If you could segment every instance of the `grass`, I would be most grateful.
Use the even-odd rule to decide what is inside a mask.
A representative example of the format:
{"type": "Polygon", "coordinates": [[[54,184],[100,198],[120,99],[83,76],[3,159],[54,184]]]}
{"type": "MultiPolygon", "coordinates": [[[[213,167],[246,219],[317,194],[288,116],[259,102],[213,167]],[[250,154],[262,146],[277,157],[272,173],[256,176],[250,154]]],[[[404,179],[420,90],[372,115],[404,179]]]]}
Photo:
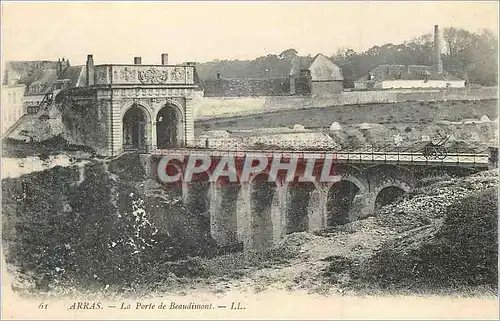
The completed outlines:
{"type": "Polygon", "coordinates": [[[415,123],[419,121],[424,125],[438,120],[445,119],[452,121],[458,121],[468,118],[474,118],[478,115],[485,115],[494,120],[497,116],[497,100],[483,100],[477,102],[473,101],[443,102],[435,103],[423,102],[411,102],[380,104],[350,105],[319,108],[308,108],[297,110],[290,110],[278,112],[270,112],[259,115],[255,115],[196,121],[196,127],[201,126],[212,129],[229,129],[260,128],[284,126],[292,126],[296,124],[301,124],[306,127],[323,127],[328,128],[332,122],[337,121],[342,125],[346,124],[367,123],[415,123]],[[255,117],[259,117],[257,122],[255,117]]]}

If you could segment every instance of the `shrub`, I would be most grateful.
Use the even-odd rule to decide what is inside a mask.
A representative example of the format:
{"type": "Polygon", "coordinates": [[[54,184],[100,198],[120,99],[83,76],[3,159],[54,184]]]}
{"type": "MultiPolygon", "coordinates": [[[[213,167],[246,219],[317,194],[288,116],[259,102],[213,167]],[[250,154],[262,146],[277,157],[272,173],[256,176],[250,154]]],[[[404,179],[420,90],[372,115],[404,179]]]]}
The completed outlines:
{"type": "Polygon", "coordinates": [[[474,286],[481,285],[488,285],[496,287],[498,275],[497,268],[498,255],[497,226],[497,188],[491,188],[485,191],[473,194],[453,203],[449,208],[442,224],[427,226],[399,240],[386,242],[375,256],[369,260],[368,265],[364,267],[363,278],[373,281],[381,286],[414,284],[451,286],[464,285],[474,286]]]}
{"type": "Polygon", "coordinates": [[[182,263],[170,262],[194,254],[204,254],[204,250],[212,245],[210,235],[192,236],[201,228],[196,225],[197,218],[176,201],[163,201],[160,206],[156,203],[157,210],[163,215],[172,216],[169,220],[184,225],[183,231],[191,229],[191,233],[185,233],[183,239],[167,232],[161,234],[150,220],[155,204],[147,202],[134,186],[134,182],[120,181],[118,177],[107,172],[103,163],[94,163],[86,166],[84,181],[80,185],[74,184],[77,173],[75,169],[59,167],[9,180],[3,180],[3,209],[4,227],[9,232],[2,236],[8,247],[7,260],[18,268],[23,275],[29,274],[39,290],[58,283],[77,285],[122,285],[131,284],[143,274],[149,275],[152,282],[163,277],[154,271],[172,271],[176,274],[199,274],[198,265],[190,270],[185,268],[192,260],[182,263]]]}
{"type": "Polygon", "coordinates": [[[454,203],[450,208],[443,225],[436,237],[436,244],[423,249],[423,253],[436,254],[441,256],[445,259],[439,260],[441,272],[435,276],[445,281],[449,278],[472,285],[481,284],[497,285],[498,273],[497,269],[498,257],[498,241],[497,237],[498,223],[498,196],[496,188],[491,188],[486,191],[472,195],[454,203]]]}

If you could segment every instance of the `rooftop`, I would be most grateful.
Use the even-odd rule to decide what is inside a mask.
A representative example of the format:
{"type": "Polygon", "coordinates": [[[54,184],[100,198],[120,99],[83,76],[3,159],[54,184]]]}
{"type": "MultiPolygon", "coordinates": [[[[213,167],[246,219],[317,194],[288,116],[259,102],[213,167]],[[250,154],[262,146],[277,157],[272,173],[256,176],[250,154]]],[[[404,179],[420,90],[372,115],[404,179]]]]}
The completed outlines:
{"type": "Polygon", "coordinates": [[[343,76],[342,69],[335,64],[332,60],[320,53],[313,58],[311,57],[302,57],[296,56],[292,61],[292,67],[290,71],[290,76],[298,76],[302,70],[309,70],[311,73],[312,80],[325,81],[339,80],[343,80],[343,76]]]}
{"type": "Polygon", "coordinates": [[[439,73],[431,66],[419,65],[406,65],[386,64],[378,66],[368,74],[355,81],[373,81],[396,80],[421,80],[425,79],[430,80],[459,81],[460,79],[447,72],[439,73]],[[371,80],[369,77],[371,74],[371,80]]]}

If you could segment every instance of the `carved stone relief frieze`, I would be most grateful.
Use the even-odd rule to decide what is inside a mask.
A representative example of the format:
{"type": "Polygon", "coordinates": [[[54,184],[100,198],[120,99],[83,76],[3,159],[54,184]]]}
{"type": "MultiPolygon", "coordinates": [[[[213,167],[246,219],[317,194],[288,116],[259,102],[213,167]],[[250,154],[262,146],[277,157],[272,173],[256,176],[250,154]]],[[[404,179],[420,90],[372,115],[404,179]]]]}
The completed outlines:
{"type": "Polygon", "coordinates": [[[96,83],[99,84],[105,84],[109,82],[108,79],[108,69],[106,68],[98,68],[96,74],[96,83]]]}
{"type": "Polygon", "coordinates": [[[171,76],[173,81],[178,82],[183,82],[185,79],[185,75],[184,68],[178,67],[176,67],[171,70],[171,76]]]}
{"type": "Polygon", "coordinates": [[[120,77],[126,82],[132,82],[136,81],[137,77],[136,76],[136,70],[135,70],[130,67],[126,67],[121,70],[121,72],[120,77]]]}
{"type": "Polygon", "coordinates": [[[168,80],[168,72],[165,70],[160,70],[154,67],[149,68],[141,70],[138,71],[138,78],[141,83],[146,84],[159,84],[166,83],[168,80]]]}

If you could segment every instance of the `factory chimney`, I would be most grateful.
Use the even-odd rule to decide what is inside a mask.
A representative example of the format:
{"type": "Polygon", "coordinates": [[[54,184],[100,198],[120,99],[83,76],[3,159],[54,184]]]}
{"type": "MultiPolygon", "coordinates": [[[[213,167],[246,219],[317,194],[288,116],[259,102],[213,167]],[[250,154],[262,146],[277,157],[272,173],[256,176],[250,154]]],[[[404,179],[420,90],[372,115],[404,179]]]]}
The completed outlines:
{"type": "Polygon", "coordinates": [[[435,24],[434,29],[434,60],[433,62],[435,70],[440,74],[444,73],[443,72],[443,66],[441,56],[441,44],[440,39],[439,26],[435,24]]]}

